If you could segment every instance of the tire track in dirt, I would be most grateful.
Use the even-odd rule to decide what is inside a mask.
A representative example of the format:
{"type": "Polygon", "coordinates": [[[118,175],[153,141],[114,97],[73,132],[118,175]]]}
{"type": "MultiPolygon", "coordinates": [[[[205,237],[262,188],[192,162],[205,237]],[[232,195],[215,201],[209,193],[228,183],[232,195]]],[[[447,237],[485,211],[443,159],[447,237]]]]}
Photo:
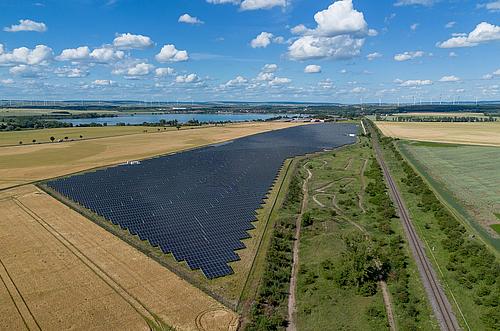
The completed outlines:
{"type": "Polygon", "coordinates": [[[28,330],[42,330],[38,322],[32,313],[24,298],[9,273],[5,265],[0,258],[0,278],[6,289],[12,301],[24,324],[28,330]]]}
{"type": "Polygon", "coordinates": [[[131,294],[102,269],[98,266],[80,250],[75,246],[59,232],[55,229],[41,217],[15,197],[13,198],[14,202],[28,215],[54,237],[58,241],[64,246],[78,259],[92,271],[97,276],[104,282],[126,302],[144,319],[146,323],[150,324],[152,323],[158,326],[165,325],[160,319],[136,298],[131,294]]]}

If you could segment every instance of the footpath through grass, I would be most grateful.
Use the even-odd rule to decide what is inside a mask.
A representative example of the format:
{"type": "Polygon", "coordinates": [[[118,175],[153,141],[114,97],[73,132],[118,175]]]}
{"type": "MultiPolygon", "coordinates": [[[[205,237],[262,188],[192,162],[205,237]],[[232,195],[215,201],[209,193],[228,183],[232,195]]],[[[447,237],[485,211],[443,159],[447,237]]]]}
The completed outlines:
{"type": "Polygon", "coordinates": [[[385,159],[404,199],[408,208],[417,231],[424,244],[427,254],[433,263],[444,289],[452,304],[458,320],[464,330],[500,330],[500,263],[483,242],[458,219],[451,213],[449,209],[438,200],[427,184],[400,154],[396,148],[391,138],[383,137],[381,142],[385,159]]]}
{"type": "MultiPolygon", "coordinates": [[[[439,330],[437,322],[433,317],[415,264],[409,257],[409,251],[399,219],[395,217],[395,211],[387,194],[381,171],[374,157],[370,141],[363,136],[360,143],[314,157],[303,162],[313,175],[309,182],[309,196],[308,207],[304,217],[300,246],[300,263],[297,293],[297,330],[384,330],[389,328],[387,316],[381,289],[381,280],[387,283],[396,328],[400,330],[439,330]]],[[[303,170],[301,176],[307,174],[303,170]]]]}

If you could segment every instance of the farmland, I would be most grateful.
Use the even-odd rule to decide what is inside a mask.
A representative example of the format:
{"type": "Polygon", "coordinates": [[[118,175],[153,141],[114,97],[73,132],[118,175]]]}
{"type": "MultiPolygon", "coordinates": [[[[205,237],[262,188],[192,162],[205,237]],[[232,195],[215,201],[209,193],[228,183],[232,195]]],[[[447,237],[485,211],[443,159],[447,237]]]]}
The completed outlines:
{"type": "MultiPolygon", "coordinates": [[[[138,250],[32,185],[25,185],[8,189],[6,187],[100,166],[182,150],[265,131],[283,128],[292,125],[285,123],[245,123],[236,125],[154,133],[142,133],[70,142],[24,146],[0,147],[3,190],[0,190],[0,207],[5,213],[0,222],[1,235],[0,258],[2,265],[0,274],[7,282],[0,288],[0,311],[5,312],[0,319],[0,328],[13,329],[24,324],[27,328],[62,329],[73,327],[83,329],[105,326],[109,329],[141,329],[174,327],[181,330],[234,330],[237,324],[237,315],[230,309],[145,254],[143,249],[138,250]],[[45,284],[35,288],[32,284],[45,284]],[[114,309],[102,309],[103,305],[114,309]]],[[[246,240],[247,249],[240,252],[241,260],[232,265],[237,276],[217,279],[210,289],[221,290],[220,294],[235,298],[241,293],[249,268],[260,245],[258,239],[267,227],[263,225],[250,233],[257,239],[246,240]]],[[[279,186],[269,194],[270,205],[259,211],[259,219],[267,219],[279,186]]],[[[283,175],[277,180],[278,185],[284,179],[283,175]]],[[[152,257],[156,252],[149,252],[152,257]]]]}
{"type": "MultiPolygon", "coordinates": [[[[0,147],[0,189],[65,175],[90,169],[174,152],[229,140],[253,134],[292,126],[297,124],[279,122],[267,122],[265,123],[246,123],[215,127],[206,127],[190,130],[179,130],[142,133],[88,140],[34,145],[0,147]]],[[[8,133],[0,133],[0,137],[17,133],[6,132],[8,133]]]]}
{"type": "Polygon", "coordinates": [[[499,318],[498,302],[499,296],[498,289],[499,265],[497,256],[483,242],[466,222],[461,217],[451,210],[446,202],[440,195],[436,196],[428,187],[426,174],[415,170],[399,153],[390,138],[382,138],[382,144],[384,157],[398,186],[407,207],[417,233],[421,239],[427,255],[438,272],[438,276],[453,307],[458,320],[462,327],[472,330],[497,330],[499,318]]]}
{"type": "Polygon", "coordinates": [[[375,123],[384,135],[396,138],[412,140],[462,144],[493,146],[500,146],[500,122],[474,123],[445,123],[407,122],[400,122],[380,121],[375,123]]]}
{"type": "MultiPolygon", "coordinates": [[[[55,142],[61,140],[66,141],[88,139],[92,139],[143,133],[147,129],[150,133],[157,132],[157,128],[153,127],[131,126],[108,126],[106,127],[83,127],[61,128],[37,130],[28,130],[4,132],[0,133],[0,147],[19,145],[21,141],[23,145],[34,144],[52,143],[50,138],[54,136],[55,142]]],[[[169,127],[167,130],[176,130],[176,128],[169,127]]],[[[161,127],[162,132],[166,130],[161,127]]]]}
{"type": "Polygon", "coordinates": [[[237,315],[162,266],[82,216],[31,185],[0,192],[0,207],[3,211],[3,216],[0,220],[0,258],[1,264],[0,275],[4,281],[0,287],[0,329],[23,329],[23,319],[27,329],[90,329],[94,328],[142,330],[170,326],[185,330],[196,330],[200,327],[216,330],[234,330],[237,322],[237,315]]]}
{"type": "Polygon", "coordinates": [[[413,142],[400,142],[399,146],[402,153],[411,161],[446,202],[451,207],[478,232],[479,232],[486,241],[500,251],[500,240],[494,228],[500,221],[495,215],[500,213],[500,173],[498,169],[498,160],[500,160],[500,148],[496,147],[471,146],[413,142]]]}

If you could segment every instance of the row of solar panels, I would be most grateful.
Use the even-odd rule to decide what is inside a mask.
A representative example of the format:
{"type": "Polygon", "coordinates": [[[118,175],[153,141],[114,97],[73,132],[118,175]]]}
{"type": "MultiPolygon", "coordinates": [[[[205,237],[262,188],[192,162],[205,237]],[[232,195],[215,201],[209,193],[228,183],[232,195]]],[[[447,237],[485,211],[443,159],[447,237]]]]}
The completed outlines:
{"type": "Polygon", "coordinates": [[[146,160],[134,165],[123,165],[52,181],[47,184],[63,195],[109,220],[161,249],[166,253],[171,253],[179,261],[186,261],[191,269],[201,269],[209,279],[233,273],[229,263],[240,258],[234,251],[245,247],[241,240],[249,237],[248,230],[253,228],[252,222],[256,220],[255,211],[259,208],[276,178],[285,159],[296,156],[332,148],[354,142],[355,138],[348,135],[356,130],[355,125],[337,124],[316,124],[269,132],[239,139],[229,143],[146,160]]]}

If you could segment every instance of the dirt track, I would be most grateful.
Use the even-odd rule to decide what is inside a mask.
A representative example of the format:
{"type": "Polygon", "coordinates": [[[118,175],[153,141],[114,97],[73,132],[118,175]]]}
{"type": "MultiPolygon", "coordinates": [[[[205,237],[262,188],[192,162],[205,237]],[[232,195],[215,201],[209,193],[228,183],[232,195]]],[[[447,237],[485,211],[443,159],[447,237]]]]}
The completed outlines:
{"type": "Polygon", "coordinates": [[[296,223],[295,239],[293,249],[293,262],[291,275],[290,282],[290,287],[288,301],[288,321],[289,323],[286,330],[289,331],[297,331],[295,320],[296,309],[296,296],[297,280],[299,264],[299,258],[300,236],[302,222],[302,218],[303,214],[307,208],[308,198],[308,183],[312,176],[312,172],[306,167],[307,161],[303,166],[308,173],[308,177],[304,180],[302,188],[303,196],[300,213],[297,218],[296,223]]]}
{"type": "Polygon", "coordinates": [[[235,330],[237,325],[237,315],[154,261],[33,186],[29,185],[0,192],[0,207],[2,214],[0,221],[0,330],[25,329],[53,329],[136,330],[149,329],[146,319],[157,323],[163,322],[180,330],[235,330]]]}

